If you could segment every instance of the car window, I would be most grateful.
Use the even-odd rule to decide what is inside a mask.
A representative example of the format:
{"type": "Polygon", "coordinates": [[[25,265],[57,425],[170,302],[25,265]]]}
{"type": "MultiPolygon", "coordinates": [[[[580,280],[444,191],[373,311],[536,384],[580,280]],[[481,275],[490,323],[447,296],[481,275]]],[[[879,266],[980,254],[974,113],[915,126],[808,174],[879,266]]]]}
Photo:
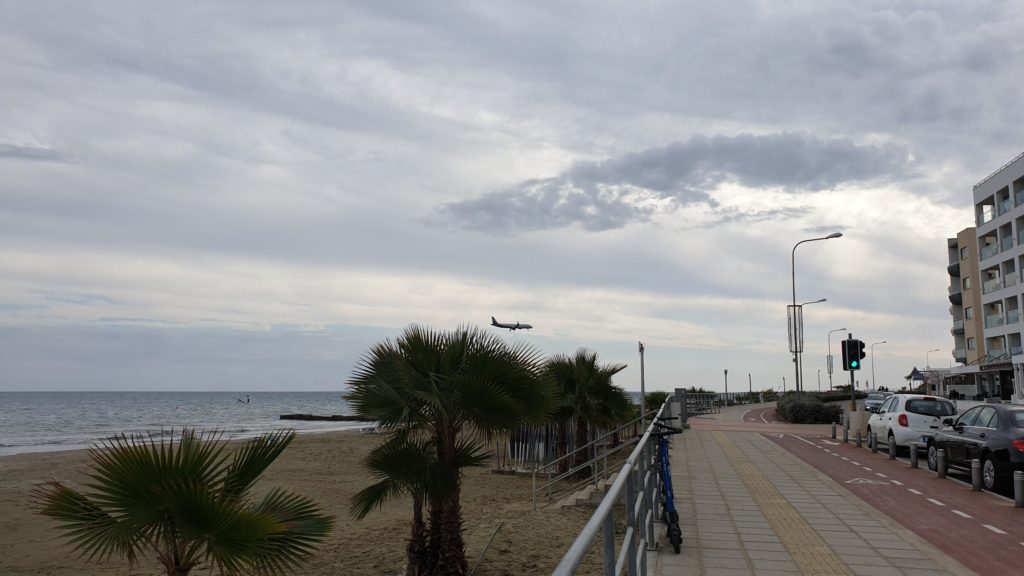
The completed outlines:
{"type": "Polygon", "coordinates": [[[956,425],[969,426],[973,425],[974,420],[976,419],[981,410],[981,407],[977,407],[971,409],[967,411],[956,421],[956,425]]]}
{"type": "Polygon", "coordinates": [[[1024,428],[1024,411],[1011,411],[1012,417],[1012,425],[1017,428],[1024,428]]]}
{"type": "Polygon", "coordinates": [[[885,412],[890,402],[890,400],[886,400],[878,407],[877,412],[880,413],[885,412]]]}
{"type": "Polygon", "coordinates": [[[998,420],[995,408],[991,407],[985,407],[980,410],[979,416],[971,426],[985,428],[992,428],[996,427],[998,420]]]}
{"type": "Polygon", "coordinates": [[[897,412],[900,399],[901,398],[893,396],[895,397],[891,398],[891,402],[887,411],[890,412],[897,412]]]}
{"type": "Polygon", "coordinates": [[[868,400],[876,401],[880,400],[885,397],[881,394],[869,394],[867,397],[868,400]]]}
{"type": "Polygon", "coordinates": [[[955,410],[950,402],[942,400],[930,399],[912,399],[907,401],[905,410],[909,412],[929,416],[943,417],[955,415],[955,410]]]}

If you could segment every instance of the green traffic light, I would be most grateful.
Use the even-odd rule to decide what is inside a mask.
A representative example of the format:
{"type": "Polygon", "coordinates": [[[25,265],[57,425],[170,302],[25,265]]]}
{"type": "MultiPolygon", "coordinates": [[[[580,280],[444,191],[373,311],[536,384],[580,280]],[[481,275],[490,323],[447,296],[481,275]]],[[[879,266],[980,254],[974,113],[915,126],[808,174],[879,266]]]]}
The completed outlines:
{"type": "Polygon", "coordinates": [[[850,362],[850,366],[853,368],[854,368],[858,367],[859,363],[857,360],[854,360],[850,362]]]}

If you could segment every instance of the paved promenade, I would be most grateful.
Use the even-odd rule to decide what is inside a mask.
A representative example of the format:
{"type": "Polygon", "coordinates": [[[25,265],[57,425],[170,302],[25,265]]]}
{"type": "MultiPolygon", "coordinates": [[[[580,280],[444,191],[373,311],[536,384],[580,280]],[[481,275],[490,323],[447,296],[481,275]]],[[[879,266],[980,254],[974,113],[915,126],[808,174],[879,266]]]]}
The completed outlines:
{"type": "MultiPolygon", "coordinates": [[[[967,575],[976,573],[862,499],[828,475],[795,455],[778,440],[786,439],[808,445],[830,436],[830,426],[794,426],[773,421],[774,409],[753,410],[749,407],[732,407],[719,415],[690,418],[691,429],[673,439],[672,454],[673,481],[684,534],[683,552],[677,555],[666,545],[648,561],[656,575],[755,575],[760,576],[807,575],[922,576],[967,575]]],[[[826,444],[807,447],[814,455],[825,454],[826,444]]],[[[1006,553],[1024,557],[1017,549],[1008,549],[1006,553]]],[[[877,458],[881,456],[862,449],[861,453],[877,458]]],[[[890,466],[907,465],[885,459],[890,466]]],[[[843,463],[840,459],[828,460],[824,464],[843,463]]],[[[915,505],[911,502],[902,507],[912,510],[915,505]]],[[[856,452],[852,444],[841,446],[856,452]]]]}

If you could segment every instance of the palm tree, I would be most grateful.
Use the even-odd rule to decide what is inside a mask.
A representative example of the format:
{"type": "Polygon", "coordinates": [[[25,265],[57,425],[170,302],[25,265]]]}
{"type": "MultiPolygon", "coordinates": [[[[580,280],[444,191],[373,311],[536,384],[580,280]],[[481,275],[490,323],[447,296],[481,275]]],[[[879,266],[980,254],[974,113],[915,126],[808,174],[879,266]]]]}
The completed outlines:
{"type": "Polygon", "coordinates": [[[358,417],[377,423],[392,436],[364,462],[379,480],[353,497],[349,508],[357,519],[399,493],[413,496],[413,522],[407,554],[407,575],[463,575],[468,573],[463,540],[460,500],[460,473],[464,467],[482,465],[490,455],[486,441],[493,434],[544,420],[554,407],[556,390],[544,376],[541,352],[525,344],[510,345],[478,328],[460,327],[448,333],[411,325],[395,341],[387,340],[372,347],[356,366],[345,397],[358,417]]]}
{"type": "MultiPolygon", "coordinates": [[[[561,404],[555,419],[560,422],[563,447],[567,450],[568,421],[575,421],[575,442],[578,448],[586,444],[590,427],[605,427],[619,422],[630,412],[632,403],[623,390],[612,383],[612,377],[627,367],[625,364],[599,365],[596,352],[581,348],[572,356],[561,354],[549,359],[546,369],[561,390],[561,404]]],[[[573,467],[578,469],[577,476],[584,476],[589,473],[585,465],[588,458],[585,451],[578,451],[574,459],[573,467]]]]}
{"type": "Polygon", "coordinates": [[[227,453],[219,432],[201,434],[186,428],[176,443],[172,432],[170,440],[124,435],[107,440],[91,450],[92,462],[87,495],[53,480],[37,488],[32,495],[36,511],[58,521],[77,550],[87,559],[104,561],[113,556],[124,558],[134,567],[141,553],[153,552],[169,576],[186,576],[195,567],[207,565],[224,573],[280,574],[293,570],[308,558],[333,526],[333,518],[322,514],[309,499],[274,488],[257,500],[250,497],[251,488],[263,471],[281,454],[296,435],[293,430],[281,430],[250,439],[232,453],[227,453]]]}

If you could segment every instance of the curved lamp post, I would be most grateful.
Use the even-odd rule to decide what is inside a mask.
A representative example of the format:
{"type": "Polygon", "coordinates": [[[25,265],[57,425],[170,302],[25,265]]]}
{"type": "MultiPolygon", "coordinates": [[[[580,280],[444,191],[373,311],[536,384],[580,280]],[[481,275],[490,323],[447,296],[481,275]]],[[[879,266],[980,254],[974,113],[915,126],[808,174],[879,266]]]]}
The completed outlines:
{"type": "MultiPolygon", "coordinates": [[[[932,380],[932,375],[930,371],[929,356],[931,352],[941,351],[938,349],[934,349],[926,352],[926,371],[928,374],[928,380],[932,380]]],[[[935,382],[930,382],[936,394],[940,393],[939,386],[935,382]]]]}
{"type": "Polygon", "coordinates": [[[799,360],[802,349],[802,326],[797,326],[801,323],[802,318],[798,318],[798,311],[796,299],[795,278],[795,250],[801,244],[809,242],[824,240],[842,237],[842,233],[835,232],[826,236],[801,240],[794,245],[791,254],[792,309],[792,316],[790,329],[792,341],[792,350],[794,357],[796,383],[795,388],[799,394],[802,388],[800,378],[800,364],[799,360]]]}
{"type": "Polygon", "coordinates": [[[875,379],[874,358],[873,349],[875,345],[888,343],[885,341],[879,341],[881,342],[872,343],[870,346],[870,351],[872,370],[872,384],[877,391],[877,383],[875,379]]]}
{"type": "MultiPolygon", "coordinates": [[[[810,301],[799,304],[796,308],[800,310],[799,316],[801,324],[801,334],[802,332],[802,310],[803,306],[813,304],[827,302],[827,298],[821,298],[814,301],[810,301]]],[[[802,356],[798,356],[797,360],[800,379],[801,384],[803,381],[803,375],[802,356]]],[[[802,393],[803,390],[802,383],[801,386],[798,390],[798,393],[802,393]]]]}
{"type": "Polygon", "coordinates": [[[827,341],[828,349],[827,364],[827,368],[829,379],[830,391],[834,390],[833,389],[833,383],[832,379],[833,369],[833,361],[831,353],[830,344],[830,335],[835,332],[842,331],[846,330],[846,328],[838,328],[840,329],[831,330],[827,332],[827,341]]]}

